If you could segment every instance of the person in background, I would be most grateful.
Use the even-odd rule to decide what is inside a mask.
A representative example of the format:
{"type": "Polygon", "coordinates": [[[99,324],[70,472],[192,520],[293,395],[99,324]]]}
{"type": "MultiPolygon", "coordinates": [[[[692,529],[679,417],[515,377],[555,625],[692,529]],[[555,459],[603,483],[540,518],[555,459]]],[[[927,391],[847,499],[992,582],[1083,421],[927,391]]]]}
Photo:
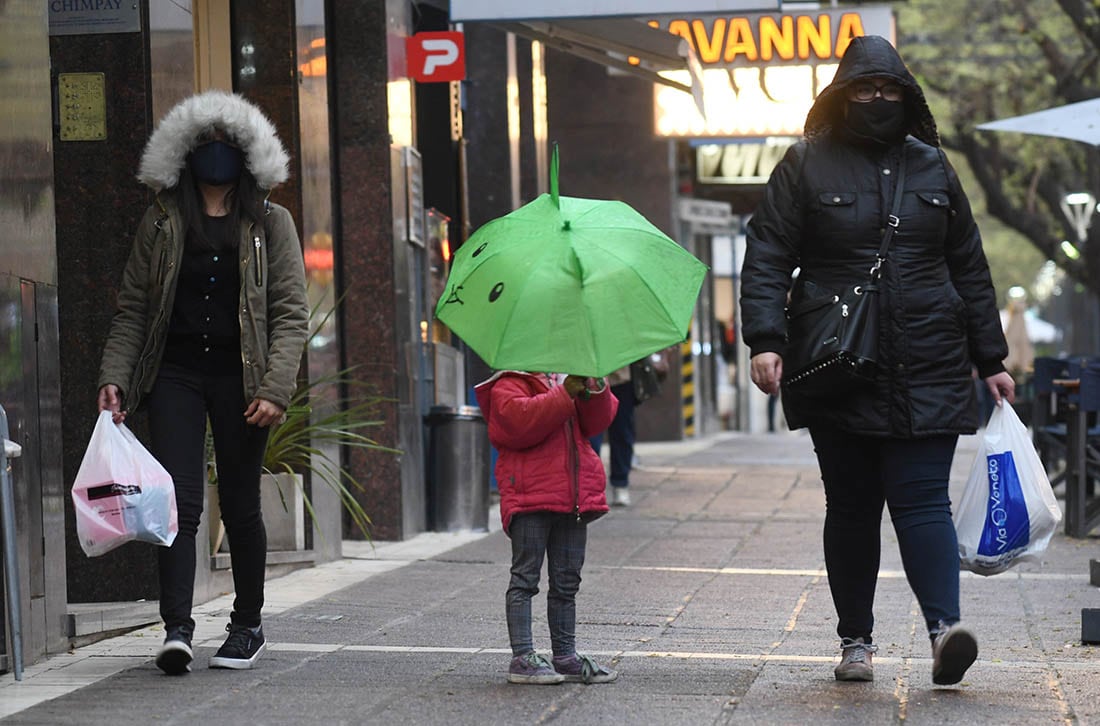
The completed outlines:
{"type": "Polygon", "coordinates": [[[117,422],[140,407],[148,410],[153,454],[173,477],[180,530],[171,548],[158,548],[161,615],[167,635],[155,663],[172,676],[190,671],[195,623],[191,615],[196,567],[195,539],[205,498],[207,419],[212,432],[221,512],[230,544],[235,597],[226,640],[209,663],[211,668],[251,669],[266,646],[261,621],[266,560],[266,535],[260,507],[260,473],[270,425],[281,421],[293,391],[307,333],[308,309],[302,253],[293,219],[285,208],[265,201],[271,189],[288,179],[288,158],[272,124],[257,107],[236,95],[212,90],[186,99],[167,113],[151,136],[142,157],[138,178],[158,194],[141,221],[118,292],[118,308],[108,333],[99,376],[98,409],[112,411],[117,422]]]}
{"type": "MultiPolygon", "coordinates": [[[[635,454],[635,408],[643,402],[639,399],[629,364],[608,375],[609,385],[619,404],[615,417],[606,432],[610,450],[610,482],[612,506],[626,507],[631,504],[629,489],[629,477],[632,469],[641,466],[635,454]]],[[[668,354],[665,349],[652,354],[650,358],[652,369],[656,374],[655,387],[668,376],[669,369],[668,354]]],[[[603,430],[590,438],[592,448],[599,454],[602,448],[603,430]]]]}
{"type": "MultiPolygon", "coordinates": [[[[618,407],[614,418],[606,431],[610,452],[610,480],[611,502],[613,506],[625,507],[630,505],[629,480],[630,472],[634,465],[635,419],[636,401],[629,366],[625,366],[610,374],[607,379],[612,391],[618,402],[618,407]]],[[[599,456],[604,438],[604,432],[601,428],[600,432],[590,438],[591,446],[599,456]]]]}
{"type": "Polygon", "coordinates": [[[619,404],[603,379],[585,379],[578,376],[502,371],[475,387],[476,397],[488,423],[489,440],[498,450],[496,469],[503,528],[512,544],[511,580],[506,595],[506,614],[512,654],[507,677],[510,683],[547,685],[565,682],[603,683],[615,680],[618,673],[575,651],[576,602],[586,548],[588,523],[608,512],[603,464],[586,439],[608,427],[619,404]],[[533,648],[531,599],[537,593],[544,557],[548,564],[547,616],[554,658],[550,662],[533,648]]]}
{"type": "Polygon", "coordinates": [[[807,116],[804,134],[775,169],[747,230],[747,248],[742,274],[742,336],[751,349],[751,379],[764,393],[777,394],[784,374],[787,294],[794,268],[802,268],[791,293],[791,303],[833,295],[866,276],[876,258],[886,224],[897,226],[880,278],[879,362],[874,379],[853,393],[815,398],[784,387],[782,402],[790,428],[809,427],[825,489],[824,553],[843,655],[834,676],[841,681],[872,681],[873,603],[880,561],[882,506],[888,503],[907,578],[921,607],[932,648],[932,680],[941,685],[958,683],[978,655],[974,632],[960,624],[959,555],[947,486],[958,435],[974,433],[979,425],[977,398],[970,371],[973,364],[997,403],[1014,400],[1014,382],[1001,363],[1008,352],[998,317],[996,297],[977,226],[958,178],[941,150],[936,126],[921,89],[893,47],[884,37],[866,36],[851,40],[832,83],[820,93],[807,116]],[[899,171],[905,169],[904,193],[897,219],[889,218],[899,171]]]}
{"type": "Polygon", "coordinates": [[[1026,291],[1020,287],[1011,287],[1008,292],[1008,300],[1006,308],[1001,313],[1002,322],[1009,353],[1004,363],[1006,369],[1018,384],[1022,384],[1034,368],[1035,350],[1027,329],[1027,308],[1026,291]]]}

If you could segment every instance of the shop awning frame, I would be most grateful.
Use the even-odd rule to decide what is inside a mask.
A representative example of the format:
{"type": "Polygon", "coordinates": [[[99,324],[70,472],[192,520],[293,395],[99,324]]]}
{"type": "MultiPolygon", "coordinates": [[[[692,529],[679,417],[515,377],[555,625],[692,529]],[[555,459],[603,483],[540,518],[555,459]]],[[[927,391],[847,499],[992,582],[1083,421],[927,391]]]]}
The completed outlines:
{"type": "Polygon", "coordinates": [[[783,0],[522,0],[450,0],[450,15],[453,22],[486,21],[501,22],[558,20],[568,18],[582,18],[589,19],[619,17],[644,17],[674,13],[702,14],[739,12],[782,11],[783,0]]]}
{"type": "Polygon", "coordinates": [[[665,31],[653,28],[638,20],[618,18],[606,18],[598,21],[586,20],[564,20],[551,23],[539,21],[521,22],[492,22],[492,26],[525,38],[541,42],[548,46],[616,69],[642,78],[690,93],[691,86],[658,75],[658,70],[687,68],[690,49],[686,41],[665,31]],[[638,58],[641,64],[632,64],[626,59],[632,56],[638,58]]]}

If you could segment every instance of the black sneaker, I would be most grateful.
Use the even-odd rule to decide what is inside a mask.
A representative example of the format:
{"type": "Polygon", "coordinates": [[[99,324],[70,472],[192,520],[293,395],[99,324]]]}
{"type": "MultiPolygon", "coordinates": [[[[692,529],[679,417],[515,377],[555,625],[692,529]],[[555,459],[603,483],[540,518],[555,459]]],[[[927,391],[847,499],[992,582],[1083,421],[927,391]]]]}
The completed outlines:
{"type": "Polygon", "coordinates": [[[155,663],[162,671],[169,675],[178,675],[191,671],[190,664],[193,658],[191,644],[192,634],[191,629],[186,626],[168,626],[166,630],[166,638],[156,657],[155,663]]]}
{"type": "Polygon", "coordinates": [[[229,623],[225,628],[229,634],[224,643],[210,660],[209,668],[251,669],[265,648],[265,639],[261,627],[257,627],[254,631],[251,627],[229,623]]]}

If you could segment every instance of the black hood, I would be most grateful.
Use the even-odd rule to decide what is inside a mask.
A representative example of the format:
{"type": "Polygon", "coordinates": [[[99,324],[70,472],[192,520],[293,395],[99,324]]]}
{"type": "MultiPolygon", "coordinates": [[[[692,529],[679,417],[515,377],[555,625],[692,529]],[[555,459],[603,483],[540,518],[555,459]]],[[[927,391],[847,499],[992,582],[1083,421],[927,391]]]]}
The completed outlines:
{"type": "Polygon", "coordinates": [[[873,76],[890,78],[906,88],[906,101],[907,133],[932,146],[940,146],[937,127],[922,90],[894,47],[882,36],[861,36],[853,39],[845,52],[833,81],[817,97],[807,116],[803,134],[810,139],[828,134],[832,129],[842,127],[846,100],[845,90],[853,81],[873,76]]]}

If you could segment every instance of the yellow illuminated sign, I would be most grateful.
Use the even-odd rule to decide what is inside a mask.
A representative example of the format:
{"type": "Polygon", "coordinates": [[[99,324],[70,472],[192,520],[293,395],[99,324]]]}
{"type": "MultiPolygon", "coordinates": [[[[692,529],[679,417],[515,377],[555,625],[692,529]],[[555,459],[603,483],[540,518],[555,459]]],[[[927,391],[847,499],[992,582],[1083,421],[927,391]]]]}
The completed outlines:
{"type": "MultiPolygon", "coordinates": [[[[656,131],[659,136],[694,137],[757,137],[801,135],[804,121],[818,91],[830,82],[835,74],[837,64],[792,66],[767,68],[705,69],[702,76],[705,117],[700,114],[691,95],[665,85],[656,85],[655,97],[656,131]]],[[[662,71],[662,75],[686,84],[692,81],[687,71],[662,71]]]]}
{"type": "MultiPolygon", "coordinates": [[[[700,19],[673,19],[667,23],[667,31],[682,37],[694,46],[702,64],[707,65],[765,61],[835,61],[841,58],[852,39],[865,34],[862,17],[859,12],[845,12],[838,15],[827,13],[797,15],[745,17],[700,19]]],[[[662,26],[658,21],[650,21],[653,28],[662,26]]]]}
{"type": "Polygon", "coordinates": [[[693,79],[687,70],[661,71],[661,75],[687,85],[702,83],[705,114],[701,114],[692,95],[658,83],[655,92],[655,131],[661,137],[726,137],[731,138],[801,136],[806,116],[819,92],[833,80],[838,64],[854,37],[873,33],[894,40],[893,12],[887,7],[862,7],[858,11],[824,10],[799,13],[693,17],[667,16],[648,22],[653,27],[662,28],[689,41],[702,67],[701,78],[693,79]]]}

